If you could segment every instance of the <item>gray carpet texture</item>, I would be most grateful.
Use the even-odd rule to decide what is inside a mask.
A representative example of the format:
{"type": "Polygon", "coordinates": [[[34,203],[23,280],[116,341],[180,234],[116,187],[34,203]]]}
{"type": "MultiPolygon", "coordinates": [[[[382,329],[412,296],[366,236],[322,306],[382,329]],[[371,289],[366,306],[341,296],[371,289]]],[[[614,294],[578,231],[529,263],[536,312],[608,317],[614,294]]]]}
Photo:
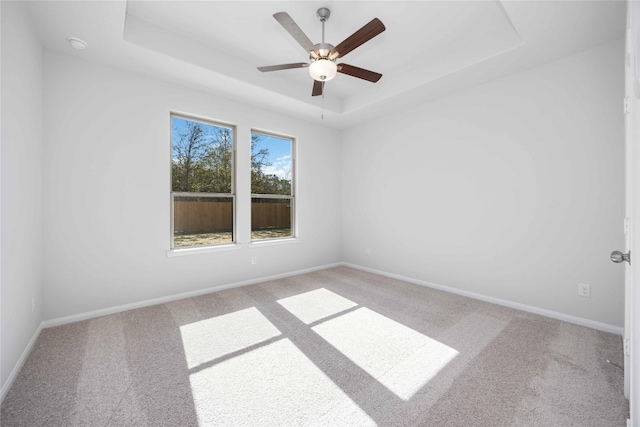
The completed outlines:
{"type": "Polygon", "coordinates": [[[625,426],[629,406],[623,395],[623,372],[605,360],[622,365],[622,339],[615,335],[345,267],[338,267],[134,310],[43,330],[1,406],[2,426],[400,426],[625,426]]]}

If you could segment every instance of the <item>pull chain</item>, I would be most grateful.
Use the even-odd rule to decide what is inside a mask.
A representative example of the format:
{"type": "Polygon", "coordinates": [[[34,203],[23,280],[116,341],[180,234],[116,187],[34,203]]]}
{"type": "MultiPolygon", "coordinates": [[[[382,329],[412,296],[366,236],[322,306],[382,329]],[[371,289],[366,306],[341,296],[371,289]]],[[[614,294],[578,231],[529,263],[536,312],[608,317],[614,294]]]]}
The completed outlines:
{"type": "Polygon", "coordinates": [[[322,84],[321,105],[322,104],[321,120],[324,120],[324,100],[325,96],[324,89],[324,81],[322,84]]]}

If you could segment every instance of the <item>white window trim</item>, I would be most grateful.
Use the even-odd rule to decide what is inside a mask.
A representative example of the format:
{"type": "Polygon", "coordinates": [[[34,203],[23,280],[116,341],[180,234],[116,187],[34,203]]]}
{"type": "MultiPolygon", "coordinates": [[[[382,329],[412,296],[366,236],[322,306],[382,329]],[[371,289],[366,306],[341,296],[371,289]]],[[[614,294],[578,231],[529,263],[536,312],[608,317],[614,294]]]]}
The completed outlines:
{"type": "Polygon", "coordinates": [[[166,252],[168,257],[189,255],[222,251],[226,251],[241,248],[237,241],[237,196],[236,192],[237,156],[237,126],[227,122],[209,119],[199,116],[170,111],[169,129],[170,155],[169,167],[170,209],[170,233],[169,248],[166,252]],[[172,136],[172,117],[199,122],[208,125],[229,128],[233,131],[232,150],[232,172],[231,193],[206,193],[172,192],[172,175],[173,171],[172,166],[173,141],[172,136]],[[174,196],[193,197],[230,197],[232,200],[232,214],[233,228],[232,230],[233,242],[214,245],[210,245],[183,247],[174,248],[174,236],[175,232],[174,225],[174,196]]]}
{"type": "Polygon", "coordinates": [[[175,257],[195,255],[218,252],[223,252],[241,249],[242,245],[238,243],[234,243],[230,244],[223,244],[208,246],[189,247],[185,248],[173,249],[167,250],[166,253],[167,257],[175,257]]]}
{"type": "Polygon", "coordinates": [[[251,134],[255,133],[278,138],[291,140],[291,158],[292,164],[291,195],[257,194],[253,192],[250,196],[251,204],[254,198],[290,199],[291,203],[291,236],[287,237],[268,239],[261,239],[255,240],[250,238],[250,247],[295,243],[299,242],[297,207],[297,181],[298,177],[297,168],[297,139],[289,135],[253,128],[251,134]]]}
{"type": "Polygon", "coordinates": [[[285,238],[263,239],[251,241],[249,245],[251,248],[267,246],[283,245],[297,243],[301,241],[300,237],[289,237],[285,238]]]}

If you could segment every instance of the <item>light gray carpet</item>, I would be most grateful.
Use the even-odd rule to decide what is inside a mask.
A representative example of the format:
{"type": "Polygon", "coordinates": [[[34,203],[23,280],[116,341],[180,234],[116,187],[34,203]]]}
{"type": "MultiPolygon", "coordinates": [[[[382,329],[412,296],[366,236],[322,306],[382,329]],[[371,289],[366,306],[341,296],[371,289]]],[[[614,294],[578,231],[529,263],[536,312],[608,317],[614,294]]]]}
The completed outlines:
{"type": "Polygon", "coordinates": [[[621,337],[343,267],[252,285],[44,330],[1,407],[2,426],[123,426],[132,425],[197,426],[274,425],[497,426],[520,425],[553,426],[625,426],[629,406],[623,395],[623,372],[605,361],[622,362],[621,337]]]}

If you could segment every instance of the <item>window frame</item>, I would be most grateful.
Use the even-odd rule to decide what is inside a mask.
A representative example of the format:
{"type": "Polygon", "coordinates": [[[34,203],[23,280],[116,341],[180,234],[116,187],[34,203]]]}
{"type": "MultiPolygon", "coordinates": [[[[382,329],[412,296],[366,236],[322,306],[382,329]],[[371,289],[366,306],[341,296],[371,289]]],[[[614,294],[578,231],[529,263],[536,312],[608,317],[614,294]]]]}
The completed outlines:
{"type": "Polygon", "coordinates": [[[179,252],[190,253],[195,251],[202,252],[208,252],[220,248],[237,246],[237,196],[236,192],[237,186],[236,180],[237,168],[237,126],[227,122],[211,119],[200,116],[171,111],[170,113],[169,126],[170,130],[169,134],[170,150],[169,160],[170,218],[170,238],[169,253],[175,254],[179,252]],[[173,118],[196,122],[206,125],[230,129],[232,133],[231,166],[231,193],[185,192],[173,192],[173,118]],[[215,244],[184,246],[175,247],[175,222],[174,211],[175,197],[229,198],[231,199],[232,205],[232,241],[215,244]]]}
{"type": "MultiPolygon", "coordinates": [[[[250,192],[250,221],[249,225],[250,231],[249,236],[251,245],[260,244],[275,243],[279,242],[290,241],[298,238],[296,215],[297,181],[297,139],[292,136],[270,131],[253,128],[250,129],[250,136],[257,134],[275,138],[289,140],[291,148],[291,195],[263,194],[250,192]],[[290,200],[290,212],[291,236],[259,239],[253,239],[252,235],[253,233],[252,223],[253,219],[252,213],[253,199],[271,199],[290,200]]],[[[251,176],[250,178],[250,188],[251,186],[251,176]]],[[[249,171],[251,175],[251,168],[249,171]]]]}

